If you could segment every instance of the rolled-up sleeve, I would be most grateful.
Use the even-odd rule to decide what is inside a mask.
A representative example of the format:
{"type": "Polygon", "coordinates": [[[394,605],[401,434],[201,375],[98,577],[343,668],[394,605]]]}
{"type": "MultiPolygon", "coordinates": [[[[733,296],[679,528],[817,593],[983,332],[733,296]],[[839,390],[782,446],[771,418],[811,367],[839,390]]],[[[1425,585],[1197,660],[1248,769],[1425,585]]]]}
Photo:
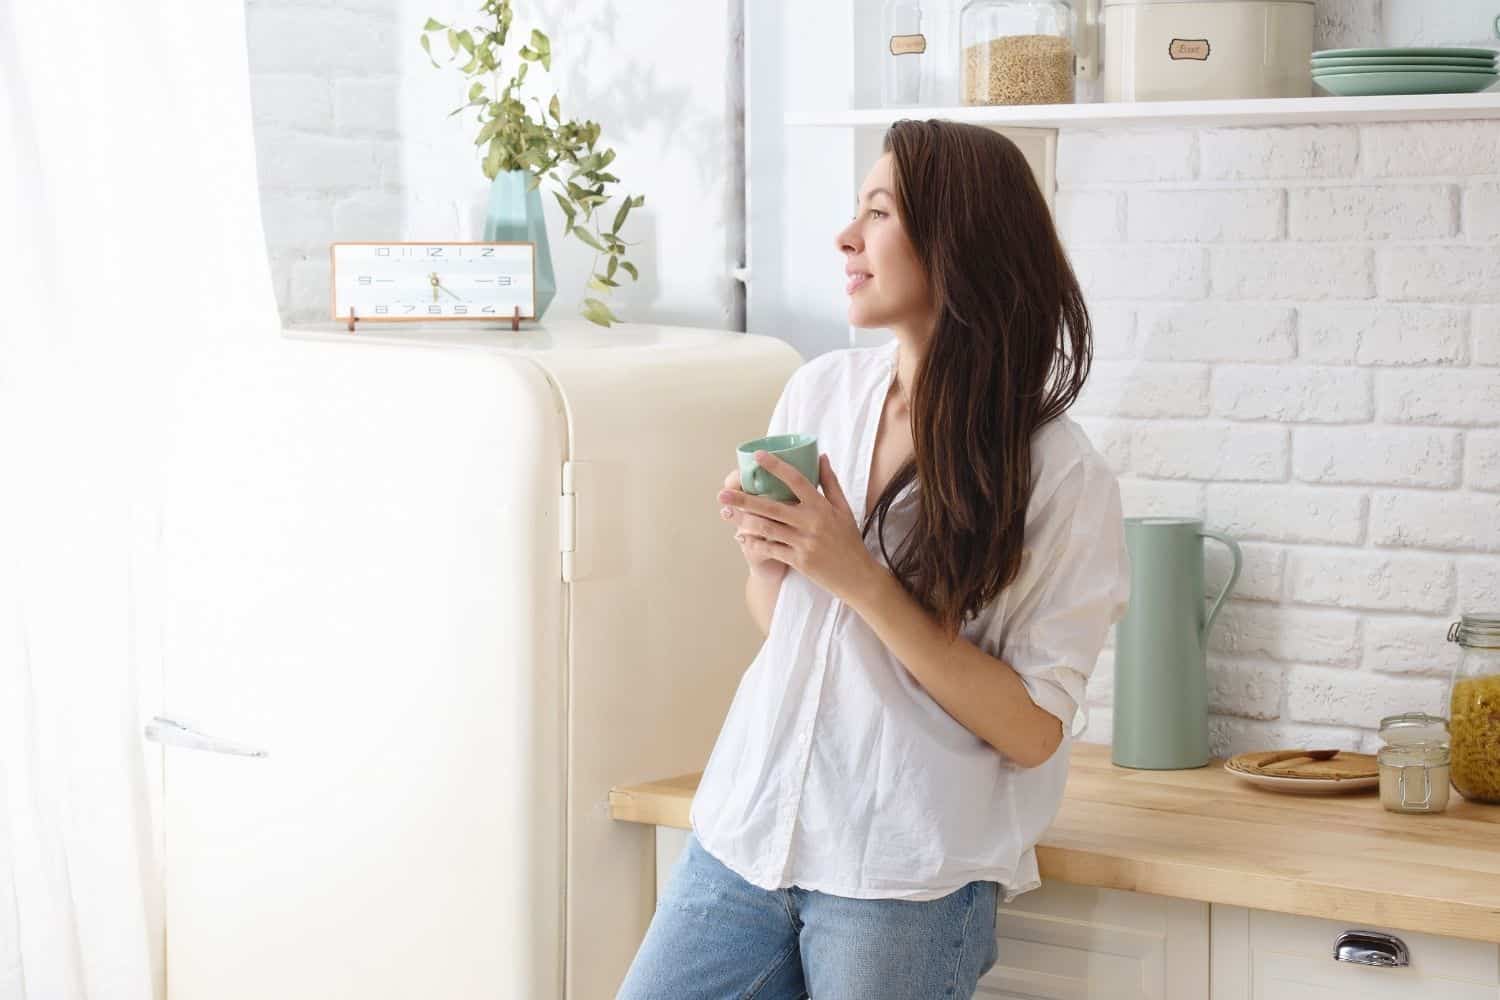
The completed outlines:
{"type": "Polygon", "coordinates": [[[1071,471],[1049,502],[1035,541],[1028,539],[1027,549],[1044,563],[1036,567],[1032,587],[1038,592],[1017,603],[1018,617],[1008,623],[1003,659],[1017,671],[1035,704],[1059,718],[1066,732],[1075,737],[1087,728],[1086,685],[1112,626],[1124,616],[1130,593],[1129,559],[1124,539],[1119,483],[1107,466],[1083,461],[1071,471]],[[1070,728],[1082,708],[1082,726],[1070,728]]]}

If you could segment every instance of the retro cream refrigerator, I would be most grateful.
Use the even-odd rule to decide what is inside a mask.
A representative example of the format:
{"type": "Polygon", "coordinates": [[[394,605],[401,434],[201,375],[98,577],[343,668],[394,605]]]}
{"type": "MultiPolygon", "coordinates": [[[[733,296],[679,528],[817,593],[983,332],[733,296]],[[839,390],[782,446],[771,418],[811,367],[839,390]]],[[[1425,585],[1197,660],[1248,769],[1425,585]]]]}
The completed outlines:
{"type": "Polygon", "coordinates": [[[163,529],[168,584],[163,708],[147,730],[164,755],[168,989],[171,1000],[480,1000],[608,1000],[624,973],[654,909],[654,850],[649,828],[609,820],[609,787],[701,768],[759,636],[742,606],[743,566],[713,499],[740,440],[759,435],[799,356],[778,338],[629,324],[608,330],[572,323],[520,332],[294,330],[262,348],[193,363],[178,391],[163,529]]]}

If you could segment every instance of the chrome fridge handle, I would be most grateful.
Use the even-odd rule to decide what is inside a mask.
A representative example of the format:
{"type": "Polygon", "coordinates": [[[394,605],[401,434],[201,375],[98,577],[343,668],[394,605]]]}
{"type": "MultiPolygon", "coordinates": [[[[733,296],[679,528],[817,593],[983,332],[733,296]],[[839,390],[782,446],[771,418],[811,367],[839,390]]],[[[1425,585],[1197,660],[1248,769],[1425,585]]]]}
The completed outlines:
{"type": "Polygon", "coordinates": [[[145,726],[144,733],[146,739],[167,746],[178,746],[186,748],[240,756],[262,758],[268,755],[267,751],[244,744],[206,735],[170,718],[157,716],[145,726]]]}

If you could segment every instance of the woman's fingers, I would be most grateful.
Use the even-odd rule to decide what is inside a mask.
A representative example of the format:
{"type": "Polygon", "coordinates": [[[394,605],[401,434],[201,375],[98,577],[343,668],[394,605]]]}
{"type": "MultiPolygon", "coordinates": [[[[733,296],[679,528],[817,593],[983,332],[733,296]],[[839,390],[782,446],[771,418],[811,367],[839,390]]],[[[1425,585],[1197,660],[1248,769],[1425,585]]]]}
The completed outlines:
{"type": "Polygon", "coordinates": [[[746,558],[753,561],[775,560],[791,565],[793,550],[789,545],[759,537],[746,535],[741,537],[741,547],[746,558]]]}
{"type": "Polygon", "coordinates": [[[750,513],[741,513],[738,525],[738,535],[757,537],[770,541],[781,542],[788,541],[791,533],[785,525],[750,513]]]}
{"type": "Polygon", "coordinates": [[[807,516],[801,504],[784,503],[736,490],[723,490],[719,495],[720,503],[745,513],[757,515],[767,519],[794,526],[802,523],[807,516]]]}
{"type": "Polygon", "coordinates": [[[831,460],[827,454],[823,454],[820,458],[820,484],[824,493],[840,510],[852,512],[852,508],[832,467],[831,460]]]}
{"type": "Polygon", "coordinates": [[[797,468],[774,454],[763,451],[757,451],[754,456],[758,464],[782,481],[802,503],[808,503],[817,497],[817,490],[797,468]]]}

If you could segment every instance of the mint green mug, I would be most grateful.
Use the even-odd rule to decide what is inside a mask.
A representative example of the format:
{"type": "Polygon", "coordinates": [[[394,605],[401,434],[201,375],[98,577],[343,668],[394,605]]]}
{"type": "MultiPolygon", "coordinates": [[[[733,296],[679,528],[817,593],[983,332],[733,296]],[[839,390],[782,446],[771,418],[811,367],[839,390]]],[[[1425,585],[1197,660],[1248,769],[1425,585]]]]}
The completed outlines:
{"type": "Polygon", "coordinates": [[[819,482],[819,455],[816,437],[805,434],[784,434],[753,439],[738,446],[737,455],[741,485],[745,492],[784,502],[795,501],[797,497],[788,486],[757,463],[754,456],[756,451],[762,450],[775,455],[798,469],[815,488],[819,482]]]}

